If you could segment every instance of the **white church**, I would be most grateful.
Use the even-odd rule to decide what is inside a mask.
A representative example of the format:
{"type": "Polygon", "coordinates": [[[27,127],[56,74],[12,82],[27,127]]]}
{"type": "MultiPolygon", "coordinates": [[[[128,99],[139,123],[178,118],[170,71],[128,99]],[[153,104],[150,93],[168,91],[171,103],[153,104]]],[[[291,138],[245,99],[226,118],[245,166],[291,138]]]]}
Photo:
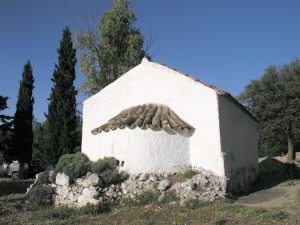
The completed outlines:
{"type": "Polygon", "coordinates": [[[93,161],[105,157],[113,156],[119,161],[120,169],[130,174],[174,172],[178,171],[185,166],[190,166],[211,171],[218,176],[227,178],[227,190],[243,191],[248,189],[258,176],[258,156],[257,123],[255,118],[239,103],[229,93],[161,64],[149,61],[145,57],[141,63],[93,96],[83,102],[83,122],[82,151],[93,161]]]}

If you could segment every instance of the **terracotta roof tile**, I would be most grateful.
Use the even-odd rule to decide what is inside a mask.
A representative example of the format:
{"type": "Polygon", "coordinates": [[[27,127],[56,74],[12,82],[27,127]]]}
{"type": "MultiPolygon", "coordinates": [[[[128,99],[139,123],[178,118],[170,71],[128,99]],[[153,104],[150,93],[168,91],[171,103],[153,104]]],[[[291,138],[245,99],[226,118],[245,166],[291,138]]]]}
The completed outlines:
{"type": "Polygon", "coordinates": [[[140,127],[138,128],[147,127],[151,128],[158,127],[162,129],[168,126],[174,130],[188,128],[186,129],[190,129],[193,127],[183,121],[168,107],[164,105],[156,104],[143,104],[145,105],[140,105],[133,107],[124,110],[104,124],[99,127],[92,130],[92,134],[96,135],[97,134],[103,131],[108,132],[111,130],[115,130],[118,128],[122,129],[126,127],[133,128],[140,127]]]}

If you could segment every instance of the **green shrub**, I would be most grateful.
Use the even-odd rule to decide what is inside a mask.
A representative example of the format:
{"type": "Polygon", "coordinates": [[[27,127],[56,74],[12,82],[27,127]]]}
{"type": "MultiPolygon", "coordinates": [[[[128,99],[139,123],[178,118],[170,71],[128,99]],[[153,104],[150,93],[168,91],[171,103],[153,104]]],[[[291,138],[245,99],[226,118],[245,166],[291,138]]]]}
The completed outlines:
{"type": "Polygon", "coordinates": [[[32,189],[31,190],[29,194],[29,202],[32,204],[36,204],[40,206],[46,206],[51,205],[53,204],[52,197],[52,187],[47,185],[38,185],[40,186],[36,186],[32,189]]]}
{"type": "Polygon", "coordinates": [[[122,170],[120,173],[116,170],[107,170],[100,174],[103,180],[106,185],[115,184],[116,184],[120,183],[126,179],[128,178],[122,170]]]}
{"type": "Polygon", "coordinates": [[[40,216],[43,218],[53,220],[61,220],[70,218],[73,214],[74,215],[76,210],[72,208],[70,208],[66,206],[61,206],[63,207],[60,207],[48,209],[42,212],[40,216]]]}
{"type": "Polygon", "coordinates": [[[88,204],[78,209],[79,211],[79,213],[86,215],[91,215],[100,214],[106,212],[108,212],[110,210],[110,206],[109,203],[100,203],[97,205],[93,205],[89,203],[88,204]]]}
{"type": "Polygon", "coordinates": [[[122,183],[121,182],[128,178],[124,172],[121,172],[119,173],[116,168],[117,166],[117,160],[113,157],[105,157],[102,159],[100,159],[92,164],[91,169],[92,173],[96,173],[100,176],[101,176],[103,180],[106,185],[122,183]]]}
{"type": "Polygon", "coordinates": [[[185,202],[185,207],[189,209],[196,209],[207,206],[208,204],[208,203],[203,201],[199,199],[190,199],[185,202]]]}
{"type": "Polygon", "coordinates": [[[105,171],[108,170],[112,170],[116,169],[117,165],[117,160],[113,157],[105,157],[102,159],[100,159],[93,163],[91,169],[92,173],[97,173],[99,175],[105,171]]]}
{"type": "Polygon", "coordinates": [[[59,172],[66,174],[70,179],[71,184],[76,179],[80,177],[85,176],[87,172],[91,170],[91,167],[92,163],[86,155],[80,152],[78,152],[74,154],[66,154],[61,157],[56,166],[56,171],[59,172]]]}

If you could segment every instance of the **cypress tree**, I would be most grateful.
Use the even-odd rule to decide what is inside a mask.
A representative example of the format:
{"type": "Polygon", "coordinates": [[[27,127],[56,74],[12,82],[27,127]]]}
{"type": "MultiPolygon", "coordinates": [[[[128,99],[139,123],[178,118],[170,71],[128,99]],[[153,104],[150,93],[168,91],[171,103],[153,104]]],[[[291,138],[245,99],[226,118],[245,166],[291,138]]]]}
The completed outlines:
{"type": "Polygon", "coordinates": [[[14,124],[15,140],[13,153],[13,157],[19,161],[20,165],[19,178],[23,180],[23,171],[24,163],[28,163],[31,161],[32,157],[33,133],[32,129],[33,115],[33,103],[34,105],[33,91],[34,85],[33,87],[34,80],[32,68],[29,59],[24,68],[22,75],[22,81],[20,81],[20,86],[19,90],[15,116],[14,117],[14,124]]]}
{"type": "Polygon", "coordinates": [[[65,154],[74,153],[76,145],[76,127],[77,123],[76,118],[76,100],[75,96],[77,93],[73,84],[75,79],[76,51],[73,47],[70,30],[66,27],[63,31],[62,40],[60,43],[60,48],[57,49],[58,55],[58,65],[56,64],[51,80],[54,84],[51,90],[50,101],[48,108],[48,114],[46,114],[48,125],[48,131],[47,158],[48,164],[55,165],[61,156],[65,154]]]}

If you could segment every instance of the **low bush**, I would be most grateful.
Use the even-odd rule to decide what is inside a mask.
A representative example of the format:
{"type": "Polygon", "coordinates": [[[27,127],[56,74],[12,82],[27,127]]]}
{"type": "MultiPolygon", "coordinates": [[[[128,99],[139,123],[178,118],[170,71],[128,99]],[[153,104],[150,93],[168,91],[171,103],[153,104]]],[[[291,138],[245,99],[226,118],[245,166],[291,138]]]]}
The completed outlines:
{"type": "Polygon", "coordinates": [[[60,172],[66,174],[70,179],[71,184],[76,179],[80,177],[85,176],[87,172],[91,170],[92,163],[86,155],[80,152],[78,152],[74,154],[66,154],[61,157],[57,164],[55,168],[57,172],[60,172]]]}
{"type": "Polygon", "coordinates": [[[53,204],[52,197],[52,190],[51,186],[45,185],[38,185],[40,186],[36,186],[30,191],[28,201],[29,199],[29,203],[34,204],[41,206],[48,206],[53,204]]]}
{"type": "Polygon", "coordinates": [[[102,159],[100,159],[93,163],[91,167],[91,171],[92,173],[96,173],[100,176],[101,176],[103,180],[106,185],[116,184],[120,183],[126,179],[128,178],[124,172],[118,172],[116,168],[117,168],[117,160],[113,157],[105,157],[102,159]]]}
{"type": "Polygon", "coordinates": [[[99,175],[105,171],[107,170],[111,170],[116,169],[117,165],[117,160],[113,157],[105,157],[102,159],[100,159],[93,163],[91,169],[91,170],[93,173],[97,173],[99,175]]]}

